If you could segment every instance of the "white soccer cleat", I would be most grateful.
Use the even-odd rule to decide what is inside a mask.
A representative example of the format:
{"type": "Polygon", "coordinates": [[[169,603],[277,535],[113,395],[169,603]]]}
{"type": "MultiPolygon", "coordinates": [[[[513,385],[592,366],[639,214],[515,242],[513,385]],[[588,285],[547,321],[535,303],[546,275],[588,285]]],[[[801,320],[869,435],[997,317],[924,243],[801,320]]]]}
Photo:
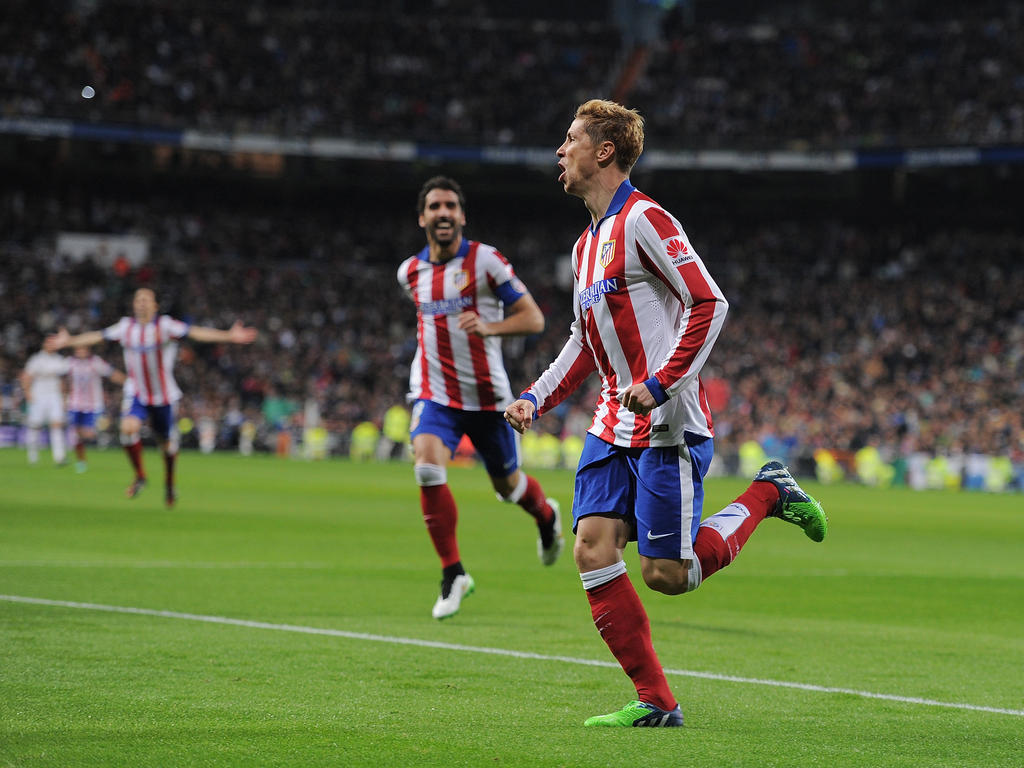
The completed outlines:
{"type": "Polygon", "coordinates": [[[539,558],[543,565],[548,566],[553,565],[558,559],[564,548],[564,540],[562,529],[560,514],[560,505],[554,498],[547,498],[546,501],[552,509],[554,514],[553,525],[553,531],[554,537],[551,543],[548,547],[544,547],[541,537],[538,537],[537,549],[539,558]]]}
{"type": "Polygon", "coordinates": [[[469,574],[462,574],[455,577],[445,594],[445,583],[442,581],[442,591],[432,609],[432,616],[436,619],[444,619],[454,615],[459,611],[462,599],[472,594],[475,589],[475,583],[469,574]]]}

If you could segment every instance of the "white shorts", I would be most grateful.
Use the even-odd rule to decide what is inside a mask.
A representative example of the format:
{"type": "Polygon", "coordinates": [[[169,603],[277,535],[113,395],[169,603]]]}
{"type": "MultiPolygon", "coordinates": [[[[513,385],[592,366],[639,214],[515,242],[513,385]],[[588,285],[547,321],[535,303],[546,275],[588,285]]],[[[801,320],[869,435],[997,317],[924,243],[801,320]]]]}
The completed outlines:
{"type": "Polygon", "coordinates": [[[64,424],[66,420],[63,402],[60,398],[40,398],[36,397],[29,403],[28,414],[28,425],[34,429],[49,424],[64,424]]]}

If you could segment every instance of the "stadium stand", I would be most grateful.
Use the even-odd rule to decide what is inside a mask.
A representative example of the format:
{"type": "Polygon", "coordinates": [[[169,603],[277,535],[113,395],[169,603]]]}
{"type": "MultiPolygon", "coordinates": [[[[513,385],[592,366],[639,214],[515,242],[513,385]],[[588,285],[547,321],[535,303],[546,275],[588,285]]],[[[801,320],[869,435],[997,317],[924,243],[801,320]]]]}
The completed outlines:
{"type": "Polygon", "coordinates": [[[651,143],[689,147],[828,147],[1024,143],[1024,53],[1024,5],[1018,2],[785,4],[682,2],[663,14],[655,38],[639,41],[624,32],[637,18],[579,2],[514,4],[390,2],[302,3],[106,0],[102,2],[13,0],[5,4],[5,24],[0,27],[0,114],[283,135],[318,135],[478,144],[548,144],[563,132],[565,115],[587,96],[614,93],[646,114],[651,143]],[[642,67],[632,54],[643,45],[642,67]],[[86,84],[96,95],[82,98],[86,84]]]}
{"type": "MultiPolygon", "coordinates": [[[[955,228],[922,233],[887,227],[877,231],[843,223],[783,221],[767,227],[707,226],[692,239],[732,302],[733,311],[706,374],[722,456],[736,456],[740,441],[754,436],[770,453],[813,470],[813,453],[824,446],[850,465],[855,451],[874,444],[889,462],[919,452],[964,458],[971,454],[1012,456],[1018,463],[1024,439],[1019,388],[1024,372],[1024,331],[1018,298],[1024,294],[1024,241],[1014,232],[955,228]]],[[[2,280],[3,385],[10,400],[6,418],[13,420],[19,407],[12,379],[44,329],[65,323],[71,330],[118,318],[139,282],[159,286],[165,310],[199,323],[223,325],[240,307],[246,322],[264,329],[265,339],[250,348],[190,348],[177,371],[186,394],[182,414],[224,422],[232,407],[256,422],[265,445],[278,427],[259,410],[272,391],[298,405],[312,398],[329,432],[347,436],[360,421],[380,421],[387,407],[401,401],[414,345],[411,309],[399,294],[392,273],[401,251],[372,224],[340,228],[313,215],[291,216],[282,228],[256,212],[196,211],[179,199],[138,202],[95,199],[80,205],[18,193],[4,196],[1,216],[13,267],[2,280]],[[52,250],[53,221],[74,222],[91,231],[115,228],[147,233],[155,247],[151,262],[122,276],[88,261],[77,263],[52,250]]],[[[571,297],[541,276],[555,254],[529,259],[531,246],[509,233],[507,249],[527,265],[521,271],[549,315],[548,330],[508,357],[513,384],[522,388],[552,358],[564,341],[571,297]]],[[[550,416],[544,430],[562,436],[569,420],[577,432],[594,396],[589,391],[550,416]]],[[[383,209],[365,217],[366,223],[383,220],[391,213],[383,209]]],[[[229,428],[221,428],[222,443],[237,440],[229,428]]]]}
{"type": "MultiPolygon", "coordinates": [[[[198,323],[222,326],[237,314],[264,333],[253,348],[186,347],[178,372],[186,396],[182,413],[196,425],[213,423],[220,448],[244,442],[272,451],[294,443],[308,417],[319,414],[337,453],[346,453],[351,431],[401,401],[414,345],[412,311],[393,280],[398,261],[421,246],[410,197],[434,167],[426,160],[334,165],[255,152],[244,157],[165,146],[158,131],[144,149],[116,138],[32,133],[48,121],[246,134],[448,144],[555,147],[580,99],[613,92],[647,116],[650,149],[876,149],[962,145],[1011,148],[1024,143],[1024,3],[827,4],[730,2],[659,3],[657,35],[625,34],[624,3],[609,3],[604,16],[588,4],[365,1],[288,3],[182,0],[68,0],[43,4],[11,0],[0,28],[0,209],[0,421],[20,424],[23,404],[16,374],[46,331],[114,322],[137,284],[156,285],[163,310],[198,323]],[[55,247],[61,231],[142,235],[150,244],[149,262],[113,269],[99,259],[76,261],[55,247]]],[[[694,217],[682,222],[734,307],[706,374],[723,471],[738,471],[743,444],[751,442],[811,473],[823,449],[848,477],[873,477],[869,448],[905,483],[928,474],[922,463],[941,456],[968,488],[972,456],[1001,457],[1012,464],[1010,485],[1024,490],[1024,329],[1021,225],[1000,185],[1019,190],[1019,172],[1007,165],[962,169],[959,154],[934,176],[910,173],[905,157],[881,178],[869,167],[824,180],[705,173],[679,178],[649,172],[639,184],[694,217]],[[876,217],[880,189],[894,210],[876,217]]],[[[445,169],[493,198],[471,195],[469,233],[508,252],[550,320],[543,336],[506,342],[513,387],[523,387],[555,356],[570,320],[567,287],[550,276],[583,225],[581,209],[546,192],[525,225],[506,211],[554,184],[534,173],[454,164],[445,169]]],[[[583,430],[595,394],[589,390],[543,420],[543,431],[560,436],[583,430]]]]}

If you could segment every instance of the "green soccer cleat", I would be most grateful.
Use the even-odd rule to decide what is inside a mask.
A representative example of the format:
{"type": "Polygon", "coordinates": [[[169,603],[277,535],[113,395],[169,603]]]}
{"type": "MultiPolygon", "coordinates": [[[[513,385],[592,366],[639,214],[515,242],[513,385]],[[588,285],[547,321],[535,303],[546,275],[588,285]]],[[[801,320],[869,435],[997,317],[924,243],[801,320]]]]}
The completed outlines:
{"type": "Polygon", "coordinates": [[[753,482],[771,482],[778,489],[780,499],[769,515],[799,526],[812,541],[822,542],[827,533],[828,521],[822,506],[818,501],[801,489],[786,467],[779,461],[770,461],[763,466],[755,477],[753,482]]]}
{"type": "Polygon", "coordinates": [[[678,704],[674,709],[669,711],[663,710],[651,704],[635,700],[630,702],[619,711],[603,715],[591,717],[585,721],[584,726],[615,727],[683,727],[683,715],[678,704]]]}

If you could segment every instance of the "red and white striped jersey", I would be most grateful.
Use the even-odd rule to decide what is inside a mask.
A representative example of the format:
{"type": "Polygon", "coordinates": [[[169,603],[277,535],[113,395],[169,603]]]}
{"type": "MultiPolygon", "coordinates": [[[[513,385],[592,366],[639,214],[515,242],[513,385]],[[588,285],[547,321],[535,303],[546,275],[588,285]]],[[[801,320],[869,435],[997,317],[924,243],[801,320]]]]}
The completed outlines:
{"type": "Polygon", "coordinates": [[[526,392],[537,400],[539,414],[551,409],[573,392],[595,369],[602,378],[602,386],[589,432],[608,443],[629,447],[682,445],[684,432],[713,437],[712,417],[699,375],[724,322],[729,305],[690,243],[678,220],[625,180],[596,228],[588,227],[575,244],[572,259],[574,278],[574,316],[569,339],[553,363],[526,392]],[[661,404],[645,417],[623,408],[618,397],[623,390],[636,383],[646,383],[661,404]]]}
{"type": "Polygon", "coordinates": [[[68,402],[68,410],[86,413],[101,413],[105,410],[105,406],[102,383],[102,379],[111,375],[115,369],[99,356],[93,355],[87,358],[72,357],[69,361],[70,392],[68,402]]]}
{"type": "Polygon", "coordinates": [[[189,324],[166,315],[162,315],[150,322],[143,324],[131,317],[122,317],[120,321],[102,331],[105,339],[120,342],[123,349],[126,375],[133,384],[136,396],[143,405],[163,406],[177,402],[182,394],[173,376],[173,370],[178,348],[177,340],[188,334],[189,324]]]}
{"type": "Polygon", "coordinates": [[[428,248],[406,259],[398,269],[398,282],[415,303],[417,311],[417,350],[411,367],[409,400],[427,399],[445,406],[472,411],[502,411],[513,399],[502,355],[501,338],[497,336],[482,338],[458,329],[457,316],[465,310],[474,310],[484,322],[498,322],[504,317],[503,306],[512,304],[528,292],[508,262],[493,246],[464,239],[456,256],[441,265],[430,262],[428,248]]]}

